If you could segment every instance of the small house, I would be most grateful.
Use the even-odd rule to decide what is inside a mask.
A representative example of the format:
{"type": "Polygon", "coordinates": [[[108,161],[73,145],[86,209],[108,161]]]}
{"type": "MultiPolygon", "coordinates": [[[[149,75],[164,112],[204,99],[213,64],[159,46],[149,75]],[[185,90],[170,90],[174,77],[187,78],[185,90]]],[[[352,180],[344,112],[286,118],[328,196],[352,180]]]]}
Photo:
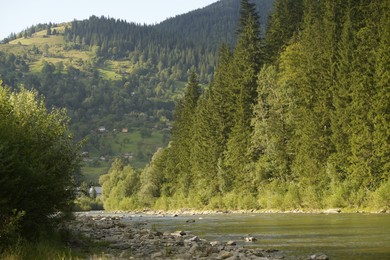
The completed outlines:
{"type": "Polygon", "coordinates": [[[88,192],[89,192],[89,196],[91,197],[93,196],[100,197],[102,194],[102,187],[98,186],[91,186],[88,192]]]}

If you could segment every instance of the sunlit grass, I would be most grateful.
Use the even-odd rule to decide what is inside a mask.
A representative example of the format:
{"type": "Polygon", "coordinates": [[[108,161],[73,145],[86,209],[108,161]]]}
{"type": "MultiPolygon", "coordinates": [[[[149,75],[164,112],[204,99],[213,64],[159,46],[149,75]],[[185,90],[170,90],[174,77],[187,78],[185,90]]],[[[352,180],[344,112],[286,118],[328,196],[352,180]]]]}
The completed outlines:
{"type": "Polygon", "coordinates": [[[37,243],[27,242],[25,241],[17,243],[17,244],[6,249],[0,254],[0,259],[5,260],[10,260],[43,259],[82,259],[79,254],[77,254],[70,249],[65,247],[65,246],[55,239],[51,240],[47,239],[37,243]]]}
{"type": "Polygon", "coordinates": [[[40,36],[36,36],[25,38],[19,38],[9,42],[10,45],[15,44],[30,45],[34,45],[39,46],[48,44],[49,45],[54,45],[63,44],[65,43],[64,38],[62,35],[53,35],[46,37],[40,36]]]}

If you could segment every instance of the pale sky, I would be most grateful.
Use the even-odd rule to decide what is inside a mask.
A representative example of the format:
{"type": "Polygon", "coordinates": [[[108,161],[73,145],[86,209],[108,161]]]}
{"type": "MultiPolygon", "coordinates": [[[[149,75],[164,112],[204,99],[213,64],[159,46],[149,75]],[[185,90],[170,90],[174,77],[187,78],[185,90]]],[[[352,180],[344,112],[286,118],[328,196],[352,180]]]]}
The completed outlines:
{"type": "Polygon", "coordinates": [[[191,11],[196,9],[201,8],[218,1],[219,0],[0,0],[0,41],[12,33],[17,33],[31,26],[40,23],[54,23],[69,22],[75,19],[80,20],[86,19],[93,15],[99,16],[103,15],[118,19],[122,19],[131,22],[151,24],[158,23],[168,18],[191,11]]]}

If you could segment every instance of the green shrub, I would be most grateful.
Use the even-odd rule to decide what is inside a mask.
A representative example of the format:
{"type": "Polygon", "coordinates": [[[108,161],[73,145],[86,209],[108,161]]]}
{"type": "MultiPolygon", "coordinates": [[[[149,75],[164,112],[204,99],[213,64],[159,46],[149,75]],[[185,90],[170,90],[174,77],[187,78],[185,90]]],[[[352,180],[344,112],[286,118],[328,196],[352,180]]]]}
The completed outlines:
{"type": "Polygon", "coordinates": [[[20,235],[33,239],[39,236],[40,231],[53,225],[65,217],[70,215],[74,198],[74,176],[79,172],[80,164],[80,145],[75,145],[67,127],[69,119],[66,115],[64,110],[54,109],[48,111],[45,107],[43,102],[36,92],[23,89],[17,93],[1,86],[0,80],[0,213],[0,232],[5,232],[8,224],[12,222],[16,212],[24,212],[23,217],[18,219],[20,235]]]}
{"type": "Polygon", "coordinates": [[[103,204],[100,198],[92,198],[88,196],[83,195],[75,199],[75,206],[74,211],[83,211],[98,210],[102,210],[104,209],[103,204]]]}
{"type": "Polygon", "coordinates": [[[302,203],[301,194],[299,187],[299,185],[293,182],[290,182],[288,185],[287,191],[284,197],[283,203],[283,207],[286,209],[298,209],[302,207],[302,203]]]}
{"type": "Polygon", "coordinates": [[[384,183],[374,192],[372,196],[373,198],[373,205],[377,208],[390,208],[390,180],[388,180],[388,181],[384,183]]]}

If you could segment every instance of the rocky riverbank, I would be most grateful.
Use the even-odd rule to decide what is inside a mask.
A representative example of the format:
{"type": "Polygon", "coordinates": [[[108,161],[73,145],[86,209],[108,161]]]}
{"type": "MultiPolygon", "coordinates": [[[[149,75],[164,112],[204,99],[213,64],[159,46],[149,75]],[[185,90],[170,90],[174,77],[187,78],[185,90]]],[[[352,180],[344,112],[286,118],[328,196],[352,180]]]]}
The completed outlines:
{"type": "Polygon", "coordinates": [[[257,239],[253,237],[244,238],[248,245],[244,247],[237,244],[238,241],[230,241],[226,242],[216,241],[207,241],[189,232],[183,231],[160,232],[156,230],[147,222],[138,220],[136,221],[123,221],[122,217],[116,216],[98,216],[78,215],[75,220],[68,224],[68,228],[75,234],[79,234],[91,240],[96,247],[96,252],[92,252],[90,259],[188,259],[255,259],[259,260],[276,259],[283,259],[284,257],[278,250],[255,248],[249,245],[257,239]]]}

